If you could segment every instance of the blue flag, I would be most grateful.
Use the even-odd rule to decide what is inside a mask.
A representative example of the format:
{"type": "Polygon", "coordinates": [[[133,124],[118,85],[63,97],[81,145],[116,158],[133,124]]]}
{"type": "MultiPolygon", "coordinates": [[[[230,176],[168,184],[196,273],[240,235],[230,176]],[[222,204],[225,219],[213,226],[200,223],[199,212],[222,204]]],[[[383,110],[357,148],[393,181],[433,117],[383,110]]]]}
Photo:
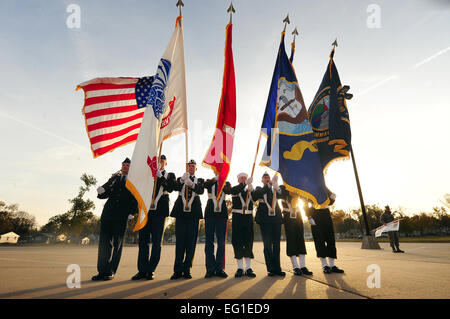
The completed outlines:
{"type": "Polygon", "coordinates": [[[333,161],[341,159],[348,159],[350,150],[351,140],[351,135],[349,115],[345,99],[352,99],[352,94],[347,94],[348,86],[342,86],[336,66],[333,60],[334,52],[333,48],[328,65],[321,84],[311,105],[308,111],[309,120],[313,128],[324,172],[333,161]]]}
{"type": "Polygon", "coordinates": [[[279,172],[288,191],[295,193],[311,200],[316,208],[322,208],[329,204],[328,192],[324,181],[323,172],[316,142],[312,128],[308,120],[306,109],[294,69],[285,51],[284,37],[285,33],[283,31],[269,94],[261,130],[267,137],[266,149],[260,164],[279,172]]]}

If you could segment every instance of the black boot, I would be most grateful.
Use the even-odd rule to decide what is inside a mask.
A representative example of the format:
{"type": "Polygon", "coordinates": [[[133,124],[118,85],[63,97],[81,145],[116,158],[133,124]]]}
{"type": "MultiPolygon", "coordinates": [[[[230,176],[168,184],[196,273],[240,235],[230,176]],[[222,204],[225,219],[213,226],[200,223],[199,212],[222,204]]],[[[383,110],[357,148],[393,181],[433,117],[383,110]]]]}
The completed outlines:
{"type": "Polygon", "coordinates": [[[146,278],[146,273],[144,273],[138,272],[138,273],[134,275],[131,279],[132,280],[138,280],[146,278]]]}
{"type": "Polygon", "coordinates": [[[312,273],[310,270],[309,271],[307,267],[302,267],[301,270],[304,275],[313,275],[313,271],[312,273]]]}
{"type": "Polygon", "coordinates": [[[242,277],[244,273],[243,270],[243,269],[238,268],[235,274],[235,278],[237,278],[242,277]]]}
{"type": "Polygon", "coordinates": [[[256,275],[250,267],[249,269],[247,269],[245,274],[247,275],[245,276],[252,278],[256,277],[256,275]]]}

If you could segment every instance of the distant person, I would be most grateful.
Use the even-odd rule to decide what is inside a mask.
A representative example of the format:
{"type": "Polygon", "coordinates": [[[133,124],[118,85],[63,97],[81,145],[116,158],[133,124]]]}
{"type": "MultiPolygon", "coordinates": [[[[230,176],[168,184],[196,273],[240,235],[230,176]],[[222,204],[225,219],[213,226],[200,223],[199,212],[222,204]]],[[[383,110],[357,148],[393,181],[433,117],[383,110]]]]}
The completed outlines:
{"type": "MultiPolygon", "coordinates": [[[[399,238],[398,231],[390,231],[386,232],[388,233],[390,243],[393,253],[404,253],[404,251],[400,250],[399,245],[399,238]]],[[[380,219],[383,224],[387,224],[395,220],[395,219],[391,211],[389,206],[387,205],[384,212],[380,217],[380,219]]]]}
{"type": "MultiPolygon", "coordinates": [[[[335,265],[335,261],[337,258],[337,252],[335,242],[335,236],[331,214],[329,207],[318,209],[305,205],[304,209],[309,221],[317,255],[321,262],[323,271],[325,274],[336,273],[344,273],[344,271],[335,265]]],[[[330,205],[334,203],[336,195],[329,191],[330,205]]]]}
{"type": "Polygon", "coordinates": [[[133,280],[139,280],[141,279],[152,280],[154,272],[159,262],[161,253],[161,244],[166,218],[169,214],[169,194],[173,189],[173,185],[175,181],[175,175],[166,171],[167,159],[165,155],[161,155],[159,161],[159,167],[157,173],[157,177],[156,188],[154,194],[154,200],[148,212],[148,219],[146,225],[139,232],[139,236],[138,269],[138,273],[131,278],[133,280]],[[151,254],[150,253],[150,242],[152,243],[151,254]]]}
{"type": "Polygon", "coordinates": [[[98,251],[98,259],[97,266],[98,274],[92,277],[93,281],[109,280],[113,279],[118,267],[120,261],[125,233],[128,219],[132,218],[134,214],[138,214],[138,207],[137,202],[132,194],[125,186],[126,181],[131,161],[127,157],[122,163],[122,167],[120,171],[116,173],[102,186],[97,189],[99,199],[108,199],[104,206],[100,220],[100,233],[98,251]]]}

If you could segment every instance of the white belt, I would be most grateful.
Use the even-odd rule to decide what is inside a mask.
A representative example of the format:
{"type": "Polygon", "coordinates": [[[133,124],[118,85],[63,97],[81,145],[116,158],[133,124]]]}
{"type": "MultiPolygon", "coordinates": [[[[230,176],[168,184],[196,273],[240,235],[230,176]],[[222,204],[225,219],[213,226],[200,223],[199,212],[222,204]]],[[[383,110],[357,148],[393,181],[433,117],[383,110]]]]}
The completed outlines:
{"type": "Polygon", "coordinates": [[[283,210],[283,213],[288,214],[290,215],[288,216],[292,219],[297,219],[297,211],[293,210],[283,210]]]}
{"type": "Polygon", "coordinates": [[[208,193],[208,199],[216,199],[216,196],[212,194],[208,193]]]}
{"type": "Polygon", "coordinates": [[[276,213],[274,209],[272,209],[272,207],[267,201],[266,194],[264,196],[265,198],[264,199],[260,199],[258,200],[260,204],[266,204],[268,211],[268,216],[276,216],[276,213]]]}
{"type": "Polygon", "coordinates": [[[248,210],[236,209],[232,209],[232,213],[247,214],[252,214],[253,212],[252,210],[248,210]]]}

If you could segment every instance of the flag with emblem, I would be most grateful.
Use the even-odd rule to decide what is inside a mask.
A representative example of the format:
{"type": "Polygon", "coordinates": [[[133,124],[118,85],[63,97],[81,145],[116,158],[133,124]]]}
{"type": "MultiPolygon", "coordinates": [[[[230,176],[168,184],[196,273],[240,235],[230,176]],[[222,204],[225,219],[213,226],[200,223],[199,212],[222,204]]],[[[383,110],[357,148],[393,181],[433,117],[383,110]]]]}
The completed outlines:
{"type": "Polygon", "coordinates": [[[308,111],[308,116],[314,132],[323,168],[325,173],[331,163],[336,160],[349,159],[349,155],[351,142],[351,133],[348,109],[346,103],[346,99],[351,99],[352,95],[347,93],[350,87],[341,85],[339,75],[333,59],[334,53],[334,48],[330,55],[330,60],[320,86],[308,111]]]}
{"type": "Polygon", "coordinates": [[[148,94],[147,107],[143,117],[141,126],[132,157],[126,185],[138,202],[139,213],[134,232],[144,227],[147,222],[147,213],[151,203],[154,185],[156,179],[158,151],[160,145],[164,139],[187,129],[185,74],[184,57],[183,34],[181,20],[181,15],[176,19],[175,30],[160,61],[148,94]]]}
{"type": "Polygon", "coordinates": [[[329,205],[329,200],[316,143],[311,125],[308,121],[307,112],[294,69],[286,53],[284,39],[285,33],[283,30],[279,47],[278,55],[267,102],[262,128],[262,132],[268,132],[266,147],[260,164],[268,167],[281,174],[286,189],[312,201],[316,208],[321,208],[329,205]]]}
{"type": "Polygon", "coordinates": [[[372,231],[375,233],[375,237],[381,237],[382,233],[392,231],[399,231],[400,219],[398,219],[383,225],[379,227],[372,231]]]}
{"type": "Polygon", "coordinates": [[[236,121],[236,95],[235,78],[232,45],[232,23],[230,22],[226,28],[225,55],[224,70],[221,97],[219,106],[215,131],[212,142],[207,152],[203,161],[203,165],[212,169],[218,177],[217,199],[219,198],[226,181],[229,173],[233,147],[234,134],[236,121]]]}
{"type": "Polygon", "coordinates": [[[85,121],[86,128],[94,158],[112,151],[117,148],[136,141],[141,125],[142,120],[147,103],[150,90],[154,77],[150,76],[141,78],[125,77],[112,77],[96,78],[77,85],[77,90],[83,89],[85,94],[84,105],[82,111],[85,121]]]}
{"type": "MultiPolygon", "coordinates": [[[[96,78],[82,83],[77,86],[77,90],[83,89],[85,94],[84,105],[82,111],[85,121],[86,128],[94,158],[114,150],[119,147],[136,141],[139,133],[143,117],[150,98],[151,88],[155,76],[147,76],[145,77],[110,77],[96,78]]],[[[168,107],[161,120],[161,140],[187,131],[185,70],[184,61],[184,44],[180,16],[176,23],[178,29],[172,37],[174,44],[174,49],[172,69],[175,78],[171,82],[167,89],[167,95],[171,98],[167,101],[168,107]]]]}

